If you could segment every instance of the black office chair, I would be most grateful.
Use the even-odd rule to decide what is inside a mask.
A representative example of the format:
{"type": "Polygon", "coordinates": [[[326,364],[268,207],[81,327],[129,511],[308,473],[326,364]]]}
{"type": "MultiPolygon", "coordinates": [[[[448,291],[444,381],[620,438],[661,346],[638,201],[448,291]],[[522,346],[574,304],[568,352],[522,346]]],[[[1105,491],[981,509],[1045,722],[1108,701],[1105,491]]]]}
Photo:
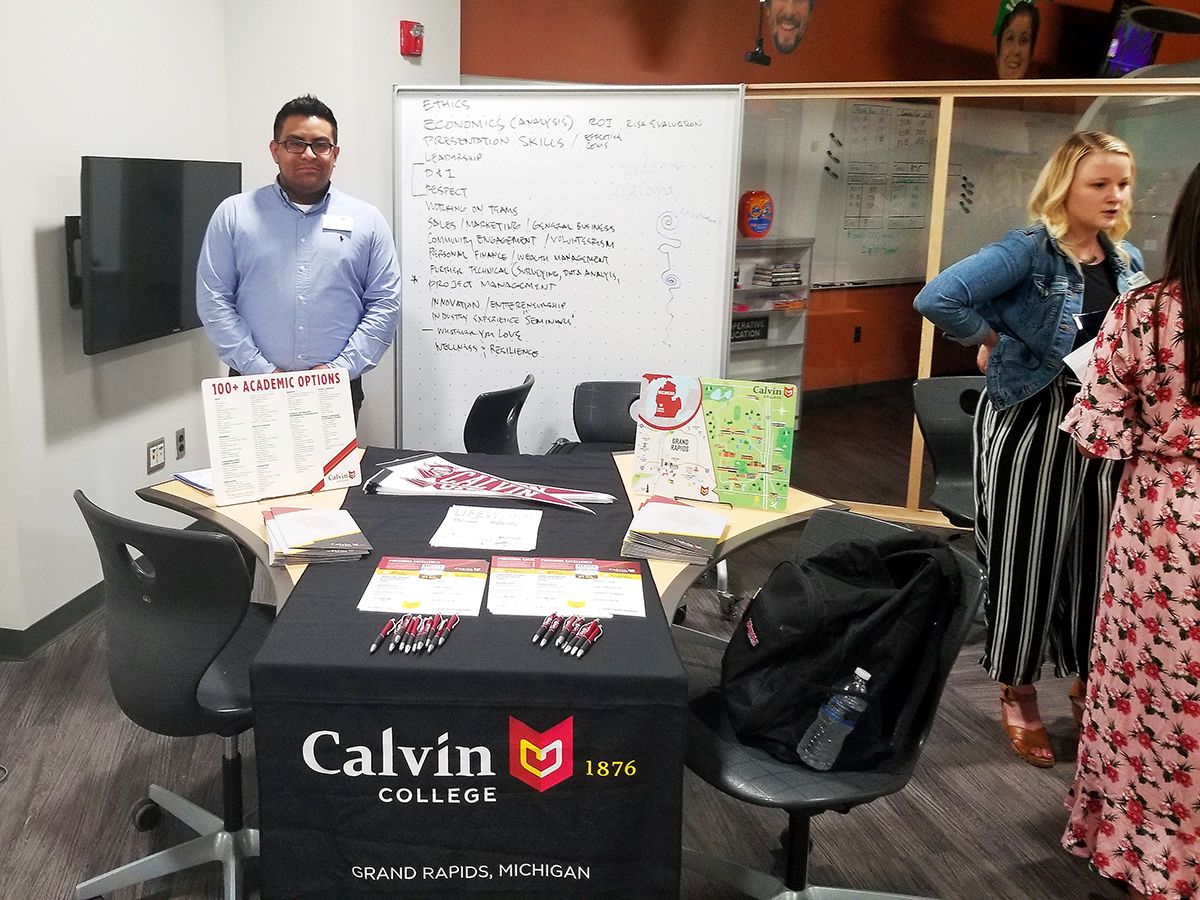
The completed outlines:
{"type": "Polygon", "coordinates": [[[75,899],[84,900],[209,862],[222,863],[225,900],[243,898],[244,859],[259,855],[259,832],[243,825],[241,766],[238,736],[253,726],[248,667],[267,634],[274,610],[250,602],[251,579],[238,544],[225,534],[158,527],[128,520],[100,509],[77,490],[74,495],[95,541],[104,574],[109,679],[119,707],[134,723],[156,734],[171,736],[221,735],[224,739],[223,780],[223,813],[222,818],[157,785],[149,785],[149,797],[134,810],[134,824],[140,831],[154,827],[164,809],[196,831],[200,836],[78,884],[75,899]]]}
{"type": "Polygon", "coordinates": [[[608,453],[633,450],[638,426],[630,410],[639,398],[641,385],[639,381],[586,381],[576,384],[573,399],[573,420],[578,440],[573,442],[567,438],[558,438],[548,450],[547,454],[572,452],[608,453]]]}
{"type": "Polygon", "coordinates": [[[517,430],[518,420],[528,394],[535,381],[533,374],[528,374],[522,384],[514,387],[478,394],[468,415],[464,428],[464,443],[467,453],[519,454],[517,430]]]}
{"type": "Polygon", "coordinates": [[[639,400],[641,383],[637,381],[585,381],[576,385],[573,400],[573,422],[581,445],[579,449],[591,452],[614,452],[633,449],[637,430],[636,421],[631,414],[631,407],[639,400]]]}
{"type": "MultiPolygon", "coordinates": [[[[683,848],[683,865],[761,900],[882,900],[893,895],[807,885],[811,818],[830,809],[841,812],[902,789],[909,780],[935,715],[942,690],[982,600],[983,576],[977,563],[956,552],[962,579],[960,595],[951,607],[941,643],[931,641],[927,652],[933,656],[934,673],[925,692],[913,696],[897,721],[910,723],[896,732],[893,756],[872,770],[818,772],[801,765],[782,762],[763,750],[740,743],[733,732],[718,693],[709,691],[690,703],[685,763],[691,771],[721,792],[752,804],[788,811],[783,878],[683,848]]],[[[795,558],[801,560],[840,540],[875,539],[907,530],[901,526],[839,510],[815,511],[802,532],[795,558]]]]}
{"type": "Polygon", "coordinates": [[[974,415],[986,383],[984,375],[972,376],[956,376],[921,379],[914,382],[913,394],[916,417],[933,465],[935,485],[929,502],[942,511],[954,526],[971,528],[974,524],[973,429],[974,415]]]}

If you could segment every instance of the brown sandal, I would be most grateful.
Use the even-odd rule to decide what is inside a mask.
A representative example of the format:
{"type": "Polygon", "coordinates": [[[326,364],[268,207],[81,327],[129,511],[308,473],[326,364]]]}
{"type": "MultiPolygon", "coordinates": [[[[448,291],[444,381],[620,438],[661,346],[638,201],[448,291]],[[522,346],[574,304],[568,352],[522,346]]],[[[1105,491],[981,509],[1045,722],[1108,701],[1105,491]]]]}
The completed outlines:
{"type": "Polygon", "coordinates": [[[1068,695],[1071,702],[1073,716],[1077,729],[1082,728],[1085,700],[1085,685],[1081,678],[1077,677],[1072,684],[1068,691],[1068,695]]]}
{"type": "Polygon", "coordinates": [[[1056,763],[1045,727],[1040,727],[1032,729],[1010,724],[1008,716],[1008,704],[1019,704],[1025,700],[1032,700],[1036,703],[1036,694],[1024,698],[1017,694],[1010,686],[1001,685],[1001,714],[1002,724],[1014,752],[1023,760],[1033,766],[1041,768],[1050,768],[1056,763]],[[1037,750],[1045,751],[1048,755],[1036,755],[1037,750]]]}

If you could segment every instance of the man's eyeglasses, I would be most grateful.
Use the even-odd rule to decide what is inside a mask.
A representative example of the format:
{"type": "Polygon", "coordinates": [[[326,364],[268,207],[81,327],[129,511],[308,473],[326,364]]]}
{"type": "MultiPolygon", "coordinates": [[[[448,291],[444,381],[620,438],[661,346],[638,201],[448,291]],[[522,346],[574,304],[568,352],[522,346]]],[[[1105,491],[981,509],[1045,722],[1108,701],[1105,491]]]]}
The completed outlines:
{"type": "Polygon", "coordinates": [[[287,152],[298,155],[304,153],[306,149],[311,149],[317,157],[326,157],[332,152],[336,145],[326,140],[321,139],[310,142],[295,138],[289,138],[282,141],[277,141],[287,152]]]}

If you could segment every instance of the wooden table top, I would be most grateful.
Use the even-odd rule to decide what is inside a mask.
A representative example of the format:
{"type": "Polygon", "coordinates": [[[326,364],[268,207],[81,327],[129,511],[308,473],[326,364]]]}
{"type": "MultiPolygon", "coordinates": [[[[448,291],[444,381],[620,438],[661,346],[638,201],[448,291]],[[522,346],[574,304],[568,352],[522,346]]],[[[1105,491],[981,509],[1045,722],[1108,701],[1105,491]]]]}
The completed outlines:
{"type": "MultiPolygon", "coordinates": [[[[263,512],[271,506],[304,506],[318,508],[339,508],[344,501],[346,488],[216,507],[212,496],[178,480],[172,479],[136,491],[138,496],[149,502],[184,513],[228,533],[251,551],[265,568],[276,596],[276,604],[282,606],[306,565],[270,566],[263,512]]],[[[726,536],[718,546],[713,560],[722,558],[748,543],[769,533],[802,522],[813,510],[833,505],[831,501],[790,487],[787,511],[782,513],[726,507],[731,520],[726,536]]],[[[667,560],[647,560],[665,611],[671,612],[684,593],[708,567],[667,560]]],[[[634,457],[632,451],[612,454],[628,493],[632,480],[634,457]]],[[[636,506],[644,499],[644,495],[630,496],[631,504],[636,506]]]]}

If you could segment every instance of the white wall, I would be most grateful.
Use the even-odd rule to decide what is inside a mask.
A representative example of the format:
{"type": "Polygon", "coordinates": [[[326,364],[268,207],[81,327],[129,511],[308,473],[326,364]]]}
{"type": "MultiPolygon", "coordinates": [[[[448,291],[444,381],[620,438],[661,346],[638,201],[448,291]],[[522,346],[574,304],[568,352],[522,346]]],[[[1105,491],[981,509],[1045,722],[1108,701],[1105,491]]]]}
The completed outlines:
{"type": "MultiPolygon", "coordinates": [[[[3,1],[0,68],[8,115],[5,131],[17,144],[0,152],[6,178],[0,212],[0,491],[0,628],[26,629],[96,582],[101,577],[95,551],[70,494],[77,487],[116,513],[176,525],[187,520],[140,502],[132,491],[165,476],[145,474],[145,444],[160,435],[168,438],[168,473],[207,464],[198,381],[222,371],[201,330],[90,357],[82,353],[80,311],[68,309],[62,216],[79,213],[79,160],[83,154],[240,160],[248,188],[274,177],[267,146],[274,114],[284,101],[303,92],[317,92],[338,114],[345,148],[335,177],[338,185],[391,213],[390,84],[395,83],[457,83],[459,55],[458,1],[409,0],[402,7],[382,0],[163,2],[159,0],[64,0],[50,5],[3,1]],[[425,57],[415,66],[398,56],[398,23],[402,14],[429,25],[425,57]],[[189,432],[189,455],[176,463],[172,435],[181,426],[189,432]]],[[[368,441],[390,443],[394,432],[391,364],[386,362],[370,382],[361,435],[368,441]]]]}
{"type": "MultiPolygon", "coordinates": [[[[229,104],[234,152],[247,163],[244,174],[246,186],[269,182],[276,174],[267,149],[274,115],[285,100],[302,93],[314,93],[331,107],[338,119],[341,150],[333,181],[338,187],[377,206],[393,222],[392,155],[392,84],[459,84],[460,33],[459,0],[298,0],[294,2],[226,0],[229,104]],[[418,59],[399,56],[399,22],[403,19],[418,21],[425,26],[424,55],[418,59]],[[263,53],[271,47],[272,63],[264,66],[263,53]]],[[[364,377],[365,400],[358,429],[361,442],[391,446],[395,439],[394,363],[391,351],[379,366],[364,377]]]]}

